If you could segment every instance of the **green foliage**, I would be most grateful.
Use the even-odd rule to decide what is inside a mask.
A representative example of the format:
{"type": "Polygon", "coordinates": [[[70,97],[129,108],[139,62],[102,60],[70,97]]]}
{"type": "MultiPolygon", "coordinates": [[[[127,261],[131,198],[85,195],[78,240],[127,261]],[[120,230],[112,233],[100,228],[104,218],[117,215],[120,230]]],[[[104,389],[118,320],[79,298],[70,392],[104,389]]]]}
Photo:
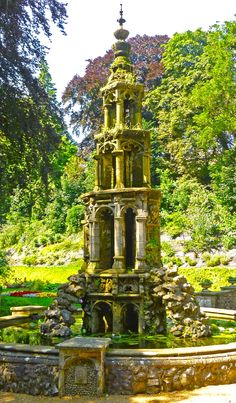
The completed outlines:
{"type": "Polygon", "coordinates": [[[178,267],[182,266],[183,262],[182,262],[181,258],[180,258],[177,256],[170,257],[168,256],[164,256],[162,259],[164,265],[167,265],[169,267],[173,267],[175,265],[178,267]]]}
{"type": "Polygon", "coordinates": [[[158,243],[157,239],[150,239],[146,246],[146,257],[147,261],[150,266],[154,266],[158,264],[159,265],[160,247],[159,243],[158,243]]]}
{"type": "Polygon", "coordinates": [[[71,233],[77,233],[81,227],[81,221],[84,215],[84,213],[85,209],[83,205],[77,205],[72,207],[67,211],[66,222],[66,227],[68,232],[71,233]]]}
{"type": "Polygon", "coordinates": [[[214,267],[220,265],[226,265],[228,264],[230,260],[227,256],[223,255],[215,255],[211,256],[211,255],[205,253],[204,255],[203,253],[203,257],[208,267],[214,267]]]}
{"type": "Polygon", "coordinates": [[[28,265],[28,266],[32,266],[36,264],[37,262],[37,257],[36,255],[32,255],[30,256],[25,256],[22,261],[22,263],[28,265]]]}
{"type": "Polygon", "coordinates": [[[197,260],[195,259],[190,258],[189,256],[185,256],[185,262],[190,266],[196,266],[197,262],[197,260]]]}
{"type": "Polygon", "coordinates": [[[190,284],[194,287],[195,291],[201,291],[201,287],[200,284],[203,279],[207,279],[212,282],[211,291],[219,291],[221,287],[225,286],[229,286],[228,279],[231,276],[236,276],[236,268],[220,267],[208,268],[210,267],[192,268],[187,268],[179,267],[179,274],[185,276],[190,284]]]}
{"type": "Polygon", "coordinates": [[[194,32],[188,31],[182,34],[175,34],[171,40],[167,43],[163,57],[163,62],[165,69],[165,76],[160,86],[149,95],[147,102],[151,111],[155,114],[159,122],[158,134],[159,142],[163,143],[169,154],[170,166],[174,168],[179,175],[186,174],[196,177],[204,184],[208,184],[210,180],[210,168],[211,162],[215,163],[227,150],[232,148],[233,136],[235,132],[235,89],[236,84],[234,79],[235,75],[234,53],[235,45],[235,22],[233,21],[220,26],[216,25],[206,32],[199,29],[194,32]]]}
{"type": "Polygon", "coordinates": [[[37,306],[43,306],[47,307],[52,303],[53,299],[52,297],[15,297],[9,296],[11,297],[5,296],[1,296],[0,315],[1,316],[6,316],[11,314],[10,309],[11,307],[20,306],[34,305],[37,306]]]}
{"type": "Polygon", "coordinates": [[[16,244],[19,240],[21,238],[24,226],[25,225],[21,222],[15,225],[5,225],[0,233],[0,247],[1,249],[5,249],[11,246],[16,244]]]}
{"type": "Polygon", "coordinates": [[[171,242],[165,241],[164,240],[161,244],[162,262],[165,265],[172,267],[175,265],[178,267],[180,267],[183,263],[181,259],[177,256],[175,256],[175,250],[172,245],[171,242]]]}
{"type": "Polygon", "coordinates": [[[7,277],[9,273],[10,269],[9,265],[7,260],[5,251],[1,250],[0,251],[0,277],[1,281],[7,277]]]}
{"type": "Polygon", "coordinates": [[[162,193],[161,218],[162,228],[171,235],[175,237],[183,233],[190,235],[192,239],[188,244],[188,250],[199,251],[222,247],[228,249],[235,246],[235,230],[236,226],[235,209],[235,146],[234,139],[236,130],[235,119],[236,110],[235,57],[235,39],[236,25],[235,21],[225,23],[221,26],[215,25],[205,32],[200,29],[193,32],[189,31],[181,34],[175,34],[171,40],[166,44],[163,56],[163,63],[165,70],[161,85],[148,94],[146,104],[158,123],[158,127],[152,131],[152,144],[156,161],[152,165],[152,177],[160,186],[162,193]]]}
{"type": "Polygon", "coordinates": [[[217,331],[219,331],[219,326],[222,327],[226,328],[224,329],[231,328],[236,328],[236,323],[235,321],[231,321],[215,319],[211,319],[211,326],[213,326],[214,324],[215,330],[217,326],[217,331]]]}
{"type": "Polygon", "coordinates": [[[174,256],[175,252],[175,251],[171,243],[171,242],[166,241],[162,241],[161,245],[161,249],[164,254],[165,255],[170,257],[174,256]]]}
{"type": "MultiPolygon", "coordinates": [[[[25,329],[17,327],[8,327],[10,328],[5,328],[0,330],[0,338],[1,342],[8,343],[30,344],[31,345],[40,345],[41,343],[40,337],[40,333],[38,329],[33,330],[28,328],[29,329],[25,329]]],[[[30,325],[33,327],[37,327],[37,325],[32,323],[30,325]]]]}
{"type": "Polygon", "coordinates": [[[200,252],[214,248],[219,248],[223,246],[234,246],[235,242],[235,214],[230,213],[220,202],[213,191],[202,184],[198,183],[196,179],[188,179],[184,176],[174,181],[167,181],[161,184],[161,189],[164,188],[161,216],[162,228],[174,238],[184,233],[191,236],[191,240],[186,241],[184,248],[186,252],[193,251],[200,252]],[[166,190],[166,183],[172,183],[172,190],[168,187],[169,191],[166,190]]]}
{"type": "MultiPolygon", "coordinates": [[[[230,249],[236,245],[235,184],[235,147],[234,143],[235,127],[235,25],[235,21],[211,27],[208,31],[198,30],[175,35],[169,42],[167,37],[138,37],[130,39],[132,50],[131,60],[136,64],[136,72],[141,81],[146,80],[146,88],[153,90],[147,97],[144,127],[151,131],[152,173],[153,184],[160,187],[162,195],[161,214],[161,228],[173,237],[185,234],[190,238],[185,244],[185,250],[199,252],[220,248],[230,249]],[[160,61],[164,49],[162,43],[166,43],[162,65],[160,61]]],[[[106,81],[113,54],[109,51],[104,57],[97,58],[89,62],[84,77],[75,76],[66,89],[64,99],[72,115],[74,128],[85,131],[85,140],[79,151],[64,129],[54,88],[43,53],[35,66],[38,73],[37,84],[40,88],[38,104],[35,99],[35,91],[27,91],[27,96],[13,92],[8,96],[0,87],[3,103],[3,128],[0,134],[0,169],[1,173],[0,188],[0,220],[5,222],[0,231],[0,248],[25,253],[23,262],[28,265],[64,263],[63,249],[64,236],[78,233],[83,212],[80,195],[93,189],[95,170],[91,150],[93,146],[92,134],[100,126],[102,117],[99,89],[106,81]],[[79,103],[80,109],[75,112],[73,107],[79,103]],[[36,110],[40,123],[35,117],[36,110]]],[[[170,265],[182,263],[164,243],[164,260],[170,265]]],[[[159,254],[159,246],[151,243],[147,246],[148,261],[153,262],[154,254],[159,254]]],[[[65,9],[55,2],[55,23],[62,15],[61,26],[65,16],[65,9]]],[[[226,259],[214,259],[206,263],[210,266],[226,264],[226,259]]],[[[42,20],[37,20],[40,14],[34,15],[35,7],[31,5],[33,11],[32,18],[36,18],[38,26],[44,21],[45,13],[41,8],[42,20]]],[[[195,265],[194,259],[186,259],[189,265],[195,265]]],[[[22,14],[28,13],[23,0],[22,14]]],[[[33,27],[22,27],[28,33],[33,27]]],[[[73,242],[65,250],[73,249],[73,242]]],[[[17,24],[21,25],[21,21],[17,19],[17,24]]]]}
{"type": "Polygon", "coordinates": [[[24,283],[24,287],[25,289],[29,289],[31,291],[57,291],[57,285],[55,284],[51,284],[47,281],[42,280],[38,279],[34,279],[36,280],[25,282],[24,283]]]}
{"type": "Polygon", "coordinates": [[[80,268],[82,263],[82,259],[65,266],[55,266],[51,267],[43,266],[38,267],[30,266],[11,266],[11,270],[10,274],[8,278],[8,282],[14,282],[15,277],[16,278],[23,282],[25,281],[34,281],[38,280],[51,283],[53,284],[57,284],[66,282],[69,276],[77,272],[80,268]]]}
{"type": "Polygon", "coordinates": [[[47,188],[48,176],[51,166],[51,158],[59,142],[63,123],[61,111],[49,92],[49,78],[46,74],[47,67],[44,61],[44,74],[39,75],[46,52],[45,37],[50,39],[52,22],[63,32],[66,16],[66,10],[65,5],[58,1],[40,0],[36,3],[25,0],[17,1],[2,0],[0,5],[1,47],[0,70],[1,123],[0,138],[0,222],[4,222],[10,203],[10,197],[14,189],[18,186],[22,189],[27,188],[29,182],[37,182],[36,177],[40,179],[47,188]]]}

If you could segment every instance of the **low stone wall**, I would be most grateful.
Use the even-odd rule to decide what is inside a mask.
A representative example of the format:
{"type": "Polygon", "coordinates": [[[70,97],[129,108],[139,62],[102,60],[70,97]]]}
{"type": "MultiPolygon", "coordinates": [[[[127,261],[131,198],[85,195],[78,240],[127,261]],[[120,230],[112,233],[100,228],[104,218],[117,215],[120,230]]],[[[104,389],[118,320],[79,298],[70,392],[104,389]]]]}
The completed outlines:
{"type": "MultiPolygon", "coordinates": [[[[186,348],[147,350],[138,349],[134,350],[129,349],[123,350],[110,349],[106,352],[103,363],[103,351],[99,357],[92,351],[88,351],[86,346],[86,354],[90,353],[89,359],[95,360],[101,367],[99,372],[103,373],[103,366],[105,367],[105,389],[110,394],[121,394],[125,395],[143,393],[158,393],[162,391],[171,391],[197,388],[202,386],[222,384],[236,383],[236,342],[226,345],[186,348]]],[[[57,349],[49,347],[7,344],[0,344],[0,390],[35,395],[59,395],[59,376],[61,371],[68,371],[70,384],[73,390],[68,394],[76,394],[82,385],[85,391],[90,389],[85,386],[90,382],[89,377],[90,373],[84,366],[84,357],[80,357],[82,351],[84,355],[84,346],[80,347],[76,340],[77,346],[72,346],[69,359],[65,365],[59,365],[59,356],[60,344],[57,349]],[[73,361],[73,354],[76,355],[73,361]],[[71,373],[70,368],[74,369],[71,373]]],[[[96,370],[97,377],[95,395],[102,392],[101,385],[98,375],[99,371],[96,370]]],[[[67,352],[63,345],[60,354],[67,352]]],[[[61,388],[61,395],[69,392],[61,388]]]]}
{"type": "Polygon", "coordinates": [[[58,395],[59,362],[59,354],[57,350],[51,347],[33,346],[17,344],[0,344],[0,391],[10,391],[16,393],[24,393],[34,395],[58,395]]]}
{"type": "Polygon", "coordinates": [[[196,297],[201,307],[217,308],[224,309],[236,309],[236,287],[234,286],[229,286],[227,287],[223,287],[222,286],[221,291],[210,291],[210,290],[198,292],[196,293],[196,297]]]}
{"type": "Polygon", "coordinates": [[[170,391],[196,388],[209,385],[227,384],[236,382],[236,342],[226,345],[210,346],[204,347],[168,349],[158,350],[109,350],[106,356],[105,366],[106,370],[106,383],[108,394],[121,394],[158,393],[162,391],[170,391]]]}

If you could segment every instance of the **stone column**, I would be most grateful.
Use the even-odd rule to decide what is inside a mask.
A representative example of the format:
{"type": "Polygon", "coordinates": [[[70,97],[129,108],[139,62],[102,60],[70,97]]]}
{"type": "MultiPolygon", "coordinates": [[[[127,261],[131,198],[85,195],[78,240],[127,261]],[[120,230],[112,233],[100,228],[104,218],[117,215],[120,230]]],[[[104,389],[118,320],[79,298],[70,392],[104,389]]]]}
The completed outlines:
{"type": "Polygon", "coordinates": [[[149,153],[145,153],[143,157],[143,181],[144,185],[148,186],[149,188],[150,184],[150,155],[149,153]]]}
{"type": "Polygon", "coordinates": [[[137,102],[135,117],[136,115],[136,125],[141,128],[142,126],[142,119],[141,108],[142,106],[140,101],[138,104],[137,102]]]}
{"type": "Polygon", "coordinates": [[[116,106],[116,124],[118,125],[122,125],[123,123],[123,117],[124,113],[123,108],[124,110],[124,105],[122,100],[118,100],[120,101],[117,101],[116,106]]]}
{"type": "Polygon", "coordinates": [[[116,92],[116,125],[118,126],[123,125],[124,121],[124,102],[122,98],[121,100],[120,94],[120,90],[117,89],[116,92]]]}
{"type": "Polygon", "coordinates": [[[145,249],[146,245],[146,222],[147,218],[146,215],[138,216],[140,215],[136,216],[136,253],[135,266],[135,270],[141,272],[145,271],[146,267],[146,253],[145,249]]]}
{"type": "Polygon", "coordinates": [[[123,188],[124,186],[124,154],[123,150],[121,150],[117,149],[119,150],[114,150],[112,154],[116,157],[116,173],[115,171],[116,179],[116,184],[115,188],[123,188]]]}
{"type": "Polygon", "coordinates": [[[104,105],[104,127],[105,129],[109,129],[109,109],[108,105],[104,105]]]}
{"type": "Polygon", "coordinates": [[[115,301],[113,304],[113,332],[114,334],[118,334],[122,333],[123,328],[122,330],[121,315],[121,307],[120,303],[115,301]]]}
{"type": "Polygon", "coordinates": [[[90,235],[89,239],[90,259],[88,266],[88,271],[90,274],[94,273],[99,266],[100,256],[100,239],[99,228],[99,224],[100,223],[95,220],[91,220],[89,223],[89,231],[90,235]]]}
{"type": "Polygon", "coordinates": [[[99,190],[100,178],[100,157],[97,155],[94,156],[95,164],[95,173],[96,171],[95,178],[95,185],[94,190],[97,191],[99,190]]]}
{"type": "Polygon", "coordinates": [[[124,266],[125,262],[124,253],[124,245],[123,234],[124,222],[124,218],[119,216],[115,216],[114,219],[114,261],[113,266],[112,268],[121,273],[125,271],[124,266]]]}

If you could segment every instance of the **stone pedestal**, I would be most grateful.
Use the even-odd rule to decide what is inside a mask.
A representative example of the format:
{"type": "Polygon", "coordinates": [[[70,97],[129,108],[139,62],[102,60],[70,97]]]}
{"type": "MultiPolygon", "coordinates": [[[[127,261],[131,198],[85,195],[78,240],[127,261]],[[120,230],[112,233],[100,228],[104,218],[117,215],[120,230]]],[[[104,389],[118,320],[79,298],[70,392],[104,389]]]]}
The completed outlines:
{"type": "Polygon", "coordinates": [[[59,384],[59,392],[60,396],[69,395],[81,395],[98,396],[103,394],[104,388],[104,360],[105,352],[108,347],[110,342],[109,338],[76,337],[57,345],[59,351],[59,365],[60,369],[59,384]]]}

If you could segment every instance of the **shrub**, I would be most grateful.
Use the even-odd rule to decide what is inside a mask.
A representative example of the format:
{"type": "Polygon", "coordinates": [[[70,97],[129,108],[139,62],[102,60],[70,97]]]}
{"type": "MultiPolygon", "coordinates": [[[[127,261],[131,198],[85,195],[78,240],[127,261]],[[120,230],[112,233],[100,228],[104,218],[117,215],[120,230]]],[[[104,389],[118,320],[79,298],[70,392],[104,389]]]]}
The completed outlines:
{"type": "Polygon", "coordinates": [[[206,262],[211,258],[211,257],[210,253],[206,252],[205,251],[202,255],[203,260],[206,262]]]}
{"type": "Polygon", "coordinates": [[[21,222],[18,224],[11,225],[13,224],[5,225],[3,228],[0,234],[0,249],[4,249],[16,244],[19,240],[20,239],[25,228],[25,223],[21,222]]]}
{"type": "Polygon", "coordinates": [[[164,251],[164,255],[171,257],[174,256],[175,252],[175,251],[171,243],[172,242],[163,241],[161,244],[161,249],[163,253],[164,251]]]}
{"type": "Polygon", "coordinates": [[[30,291],[54,291],[57,289],[55,285],[54,284],[50,284],[48,281],[44,281],[39,279],[34,279],[36,280],[29,281],[24,283],[24,287],[30,289],[30,291]]]}
{"type": "Polygon", "coordinates": [[[235,247],[236,245],[236,236],[235,234],[231,235],[227,235],[229,234],[222,236],[222,243],[223,247],[227,250],[229,250],[235,247]]]}
{"type": "Polygon", "coordinates": [[[230,259],[231,258],[226,257],[228,256],[222,255],[220,258],[220,263],[223,265],[227,265],[229,263],[230,259]]]}
{"type": "Polygon", "coordinates": [[[22,263],[27,265],[30,266],[37,264],[37,257],[36,255],[32,255],[30,256],[25,256],[22,261],[22,263]]]}
{"type": "Polygon", "coordinates": [[[169,234],[174,238],[175,238],[177,237],[183,233],[186,227],[186,219],[184,214],[182,213],[184,212],[177,211],[170,213],[166,218],[166,220],[165,231],[169,234]]]}
{"type": "Polygon", "coordinates": [[[211,256],[210,254],[206,253],[205,252],[202,256],[206,263],[208,267],[214,267],[222,264],[223,265],[227,265],[230,260],[227,256],[223,255],[217,255],[211,256]]]}
{"type": "Polygon", "coordinates": [[[221,264],[221,256],[217,255],[213,256],[208,260],[206,262],[209,267],[213,267],[217,266],[221,264]]]}
{"type": "Polygon", "coordinates": [[[168,256],[164,256],[162,259],[163,264],[169,266],[169,267],[173,267],[175,265],[178,267],[180,267],[183,263],[181,259],[179,257],[175,256],[170,257],[168,256]]]}
{"type": "Polygon", "coordinates": [[[72,207],[67,211],[66,222],[66,228],[69,233],[77,233],[81,227],[81,221],[84,215],[85,207],[82,205],[77,205],[72,207]]]}
{"type": "Polygon", "coordinates": [[[179,257],[175,256],[171,258],[172,263],[178,267],[179,267],[184,263],[182,261],[179,257]]]}
{"type": "Polygon", "coordinates": [[[191,266],[196,266],[197,262],[197,260],[193,259],[188,256],[185,257],[185,262],[189,264],[191,266]]]}

